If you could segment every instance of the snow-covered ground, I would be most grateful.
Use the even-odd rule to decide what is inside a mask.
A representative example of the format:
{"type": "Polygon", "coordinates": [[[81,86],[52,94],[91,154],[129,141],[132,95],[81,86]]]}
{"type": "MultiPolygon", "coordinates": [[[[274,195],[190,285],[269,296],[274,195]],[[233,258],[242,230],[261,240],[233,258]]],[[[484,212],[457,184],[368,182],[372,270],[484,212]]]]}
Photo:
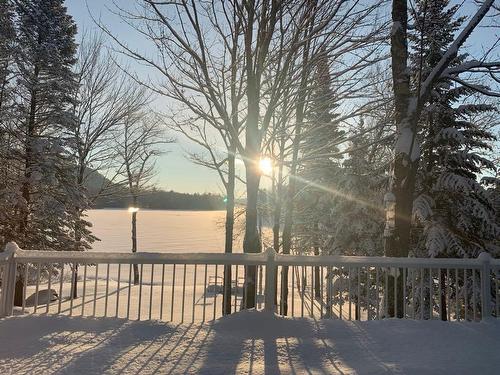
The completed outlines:
{"type": "Polygon", "coordinates": [[[359,322],[282,318],[263,312],[249,311],[222,318],[214,322],[177,325],[154,321],[130,321],[112,318],[88,318],[44,315],[17,316],[0,320],[0,374],[167,374],[190,373],[213,374],[277,373],[344,374],[354,373],[365,374],[497,374],[500,367],[500,320],[484,323],[466,323],[431,321],[394,320],[359,322]]]}

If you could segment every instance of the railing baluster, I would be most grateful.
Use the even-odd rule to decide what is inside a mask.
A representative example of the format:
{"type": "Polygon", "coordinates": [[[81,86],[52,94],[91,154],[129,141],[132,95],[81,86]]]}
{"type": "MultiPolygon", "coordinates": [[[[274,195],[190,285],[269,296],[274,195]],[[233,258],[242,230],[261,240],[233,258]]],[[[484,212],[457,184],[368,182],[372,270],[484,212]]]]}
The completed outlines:
{"type": "Polygon", "coordinates": [[[384,317],[388,317],[389,302],[388,299],[388,279],[389,267],[385,268],[384,276],[385,280],[384,287],[384,317]]]}
{"type": "Polygon", "coordinates": [[[72,271],[70,287],[71,287],[70,292],[70,307],[69,316],[72,316],[73,305],[74,297],[74,292],[76,280],[75,281],[76,273],[76,263],[73,263],[72,267],[72,271]]]}
{"type": "Polygon", "coordinates": [[[399,274],[399,269],[397,268],[393,268],[394,272],[394,313],[394,317],[398,317],[398,295],[397,290],[399,274]]]}
{"type": "Polygon", "coordinates": [[[130,308],[131,292],[132,284],[131,280],[132,276],[132,270],[133,264],[129,264],[129,268],[128,287],[127,306],[126,318],[129,319],[130,315],[130,308]]]}
{"type": "Polygon", "coordinates": [[[472,273],[473,287],[472,291],[473,307],[473,320],[476,321],[477,311],[477,306],[476,308],[477,303],[476,298],[476,270],[474,269],[472,269],[472,273]]]}
{"type": "Polygon", "coordinates": [[[320,266],[320,318],[322,319],[324,315],[323,312],[323,300],[324,302],[323,295],[323,290],[324,286],[323,281],[323,266],[320,266]]]}
{"type": "Polygon", "coordinates": [[[141,319],[141,315],[142,299],[142,295],[143,277],[143,268],[144,264],[142,262],[140,265],[139,288],[138,305],[138,316],[137,320],[140,321],[141,319]]]}
{"type": "Polygon", "coordinates": [[[104,317],[107,317],[108,304],[109,288],[109,279],[110,263],[107,263],[106,278],[105,297],[105,304],[104,313],[104,317]]]}
{"type": "Polygon", "coordinates": [[[420,319],[423,320],[424,318],[424,282],[425,272],[424,268],[421,268],[420,271],[420,319]]]}
{"type": "MultiPolygon", "coordinates": [[[[344,291],[343,272],[344,272],[343,268],[338,268],[339,272],[339,278],[338,282],[339,286],[338,288],[339,294],[339,312],[340,320],[343,320],[343,309],[344,301],[343,299],[344,295],[344,291]]],[[[333,283],[333,274],[332,276],[332,285],[333,283]]]]}
{"type": "MultiPolygon", "coordinates": [[[[260,279],[260,273],[258,272],[259,268],[260,267],[256,266],[256,285],[254,289],[254,298],[256,308],[258,305],[258,290],[257,285],[259,285],[260,279]]],[[[243,299],[241,300],[241,304],[243,304],[246,299],[247,299],[245,294],[246,292],[246,291],[243,284],[242,286],[243,292],[243,299]]],[[[242,308],[246,308],[244,305],[242,308]]]]}
{"type": "Polygon", "coordinates": [[[40,279],[40,272],[41,264],[39,261],[37,264],[36,282],[35,297],[34,311],[35,313],[37,312],[38,304],[39,285],[40,279]]]}
{"type": "Polygon", "coordinates": [[[370,266],[366,267],[366,318],[367,320],[371,320],[370,317],[370,310],[371,306],[370,297],[370,266]]]}
{"type": "Polygon", "coordinates": [[[456,293],[455,303],[456,302],[455,308],[456,314],[456,320],[459,321],[460,321],[459,302],[459,273],[457,267],[455,270],[455,275],[456,285],[455,289],[456,293]]]}
{"type": "Polygon", "coordinates": [[[434,297],[433,288],[433,283],[432,270],[433,269],[429,268],[429,319],[432,320],[433,318],[433,295],[434,297]]]}
{"type": "Polygon", "coordinates": [[[176,268],[176,264],[173,264],[173,272],[172,281],[171,300],[171,319],[169,320],[173,321],[174,319],[174,304],[175,290],[176,268]]]}
{"type": "Polygon", "coordinates": [[[46,314],[50,313],[49,312],[49,307],[51,300],[52,296],[51,289],[51,281],[53,265],[51,262],[48,267],[48,294],[46,308],[46,314]]]}
{"type": "Polygon", "coordinates": [[[63,287],[63,283],[64,267],[64,263],[61,263],[60,283],[59,288],[59,292],[58,311],[58,315],[61,311],[62,295],[63,287]]]}
{"type": "Polygon", "coordinates": [[[375,281],[376,287],[375,285],[376,301],[376,319],[379,320],[380,320],[380,314],[379,303],[380,305],[379,299],[380,295],[379,290],[379,267],[375,267],[376,273],[375,278],[376,280],[375,281]]]}
{"type": "Polygon", "coordinates": [[[291,316],[294,317],[294,310],[295,304],[294,305],[295,296],[294,298],[295,280],[295,271],[296,267],[294,266],[292,266],[292,276],[291,280],[292,284],[291,301],[291,316]]]}
{"type": "Polygon", "coordinates": [[[193,291],[193,299],[192,303],[193,307],[192,314],[192,322],[196,321],[195,320],[195,315],[196,297],[196,289],[197,271],[197,266],[195,263],[194,268],[194,275],[193,280],[194,278],[193,291]]]}
{"type": "Polygon", "coordinates": [[[87,264],[85,262],[84,267],[83,285],[82,296],[82,305],[81,316],[84,316],[85,304],[86,285],[87,268],[87,264]]]}
{"type": "Polygon", "coordinates": [[[356,320],[361,320],[361,269],[359,266],[357,269],[357,292],[355,308],[356,308],[356,317],[355,315],[356,320]]]}
{"type": "Polygon", "coordinates": [[[415,287],[417,270],[416,268],[412,268],[411,271],[411,282],[412,294],[411,298],[412,298],[411,302],[412,308],[412,319],[416,319],[416,302],[415,304],[416,297],[415,293],[416,285],[415,287]]]}
{"type": "Polygon", "coordinates": [[[209,265],[205,264],[204,273],[204,285],[203,304],[203,320],[201,321],[205,322],[206,316],[206,303],[207,285],[207,278],[208,266],[209,265]]]}
{"type": "Polygon", "coordinates": [[[352,303],[351,284],[352,279],[351,274],[352,276],[351,268],[349,268],[348,273],[348,304],[349,308],[348,317],[350,322],[352,319],[352,303]]]}
{"type": "Polygon", "coordinates": [[[215,268],[215,287],[213,309],[213,320],[217,319],[216,318],[216,308],[217,298],[218,290],[217,292],[218,280],[218,266],[216,263],[215,268]]]}
{"type": "Polygon", "coordinates": [[[97,295],[98,277],[98,269],[99,265],[98,263],[96,264],[95,273],[94,291],[93,306],[93,310],[92,317],[95,317],[96,315],[96,311],[97,295]]]}
{"type": "Polygon", "coordinates": [[[495,278],[495,299],[496,317],[499,318],[500,316],[500,311],[499,292],[499,273],[497,268],[494,272],[495,278]]]}
{"type": "MultiPolygon", "coordinates": [[[[23,292],[22,311],[23,315],[24,314],[26,305],[26,292],[28,280],[28,269],[29,265],[30,264],[26,263],[24,265],[24,273],[23,292]]],[[[6,271],[6,267],[4,267],[4,272],[6,271]]],[[[5,291],[2,292],[5,293],[5,291]]]]}
{"type": "Polygon", "coordinates": [[[162,320],[163,320],[163,314],[164,296],[164,290],[165,272],[165,264],[162,264],[162,269],[161,288],[160,304],[160,308],[159,319],[162,320]]]}
{"type": "Polygon", "coordinates": [[[403,280],[402,279],[403,287],[403,318],[406,318],[407,316],[407,299],[406,282],[407,274],[407,270],[404,266],[403,271],[403,276],[402,274],[403,280]]]}
{"type": "Polygon", "coordinates": [[[186,279],[186,272],[187,264],[184,264],[183,271],[183,280],[182,295],[181,314],[181,323],[185,322],[184,321],[185,302],[185,297],[186,279]]]}
{"type": "Polygon", "coordinates": [[[118,317],[119,315],[119,306],[120,288],[121,269],[121,263],[119,263],[118,266],[117,285],[117,291],[116,304],[115,317],[118,317]]]}
{"type": "Polygon", "coordinates": [[[305,281],[304,283],[305,277],[304,272],[305,272],[304,268],[306,267],[302,266],[301,269],[301,279],[300,283],[301,291],[301,317],[304,317],[304,313],[305,293],[305,281]]]}
{"type": "Polygon", "coordinates": [[[311,292],[310,298],[311,304],[311,309],[310,311],[311,317],[314,317],[314,309],[315,295],[314,272],[314,267],[311,266],[311,284],[310,288],[311,292]]]}
{"type": "Polygon", "coordinates": [[[151,264],[151,269],[150,288],[149,309],[149,314],[148,319],[150,320],[152,319],[152,315],[153,297],[154,279],[154,264],[151,264]]]}
{"type": "Polygon", "coordinates": [[[441,312],[443,311],[442,291],[442,270],[440,267],[438,270],[438,291],[439,295],[437,301],[437,306],[439,306],[439,311],[438,309],[439,315],[439,319],[441,319],[441,312]]]}
{"type": "MultiPolygon", "coordinates": [[[[235,271],[235,284],[234,301],[234,311],[236,314],[237,310],[237,303],[238,285],[238,269],[239,269],[238,265],[235,265],[236,270],[235,271]]],[[[230,283],[232,284],[232,282],[230,279],[230,283]]],[[[230,288],[230,290],[232,286],[231,284],[230,288]]]]}
{"type": "MultiPolygon", "coordinates": [[[[468,293],[469,295],[469,285],[467,282],[467,268],[464,268],[464,317],[465,321],[469,320],[469,298],[468,293]]],[[[497,316],[498,318],[498,313],[497,316]]]]}
{"type": "Polygon", "coordinates": [[[451,319],[451,299],[450,295],[451,291],[451,285],[450,287],[451,282],[450,275],[450,270],[448,267],[446,270],[446,313],[448,321],[452,320],[451,319]]]}

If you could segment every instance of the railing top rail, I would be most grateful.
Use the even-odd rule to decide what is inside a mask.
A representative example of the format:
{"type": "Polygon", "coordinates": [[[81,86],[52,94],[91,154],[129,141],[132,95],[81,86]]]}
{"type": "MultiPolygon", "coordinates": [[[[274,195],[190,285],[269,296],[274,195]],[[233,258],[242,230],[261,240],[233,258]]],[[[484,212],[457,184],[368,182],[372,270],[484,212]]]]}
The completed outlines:
{"type": "Polygon", "coordinates": [[[159,253],[155,252],[125,253],[106,253],[90,252],[68,251],[49,251],[27,250],[18,250],[16,253],[16,259],[20,262],[74,263],[89,264],[98,263],[131,264],[137,263],[152,264],[216,264],[223,265],[227,264],[254,265],[266,264],[267,257],[266,253],[251,254],[231,253],[233,254],[219,253],[159,253]]]}
{"type": "Polygon", "coordinates": [[[291,266],[317,266],[315,265],[332,266],[370,267],[389,267],[412,268],[480,268],[483,263],[478,259],[427,258],[411,258],[389,257],[350,256],[314,256],[292,255],[276,255],[276,263],[280,265],[291,266]]]}
{"type": "MultiPolygon", "coordinates": [[[[89,264],[96,263],[113,263],[132,264],[137,263],[152,264],[214,264],[227,265],[231,264],[250,265],[264,265],[268,260],[269,253],[248,254],[240,253],[227,254],[223,253],[153,253],[149,252],[131,253],[103,253],[93,252],[59,251],[17,250],[15,257],[20,262],[75,263],[89,264]]],[[[484,262],[480,259],[419,258],[374,257],[362,256],[318,256],[296,255],[280,255],[276,254],[274,258],[274,264],[284,266],[305,266],[382,267],[420,268],[480,268],[484,262]]],[[[500,267],[500,260],[491,259],[490,264],[494,267],[500,267]]],[[[0,252],[0,264],[2,261],[2,255],[0,252]]]]}

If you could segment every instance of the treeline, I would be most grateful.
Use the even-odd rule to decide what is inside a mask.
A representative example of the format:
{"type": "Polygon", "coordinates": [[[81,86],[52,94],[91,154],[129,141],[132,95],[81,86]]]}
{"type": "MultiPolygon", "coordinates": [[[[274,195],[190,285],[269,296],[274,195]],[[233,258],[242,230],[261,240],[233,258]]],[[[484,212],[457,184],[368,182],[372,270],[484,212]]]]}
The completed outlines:
{"type": "MultiPolygon", "coordinates": [[[[150,191],[144,192],[138,197],[139,207],[142,209],[160,209],[183,210],[223,210],[225,206],[223,199],[220,195],[207,193],[203,194],[193,194],[181,193],[173,191],[166,191],[153,189],[150,191]]],[[[107,197],[102,197],[96,200],[93,208],[127,208],[133,205],[133,199],[125,195],[118,195],[107,197]]]]}

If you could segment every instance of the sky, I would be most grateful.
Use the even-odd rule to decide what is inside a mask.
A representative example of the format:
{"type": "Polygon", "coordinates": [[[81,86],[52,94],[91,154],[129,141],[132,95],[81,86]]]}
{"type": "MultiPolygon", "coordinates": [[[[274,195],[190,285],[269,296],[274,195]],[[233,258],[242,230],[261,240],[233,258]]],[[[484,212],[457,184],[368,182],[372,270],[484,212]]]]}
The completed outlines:
{"type": "MultiPolygon", "coordinates": [[[[194,164],[186,158],[186,151],[196,151],[196,147],[189,143],[180,136],[170,132],[169,136],[175,137],[178,142],[165,146],[166,153],[159,158],[157,162],[157,166],[158,174],[156,178],[157,186],[162,189],[190,193],[223,193],[224,189],[216,172],[194,164]]],[[[106,8],[113,6],[113,2],[109,0],[66,0],[65,3],[68,9],[68,13],[73,17],[78,27],[78,31],[97,29],[89,13],[89,9],[94,17],[101,18],[102,22],[109,27],[109,29],[119,37],[130,42],[140,44],[141,40],[131,33],[128,27],[117,17],[112,15],[106,8]]],[[[135,0],[119,0],[119,4],[126,6],[135,4],[135,0]]]]}
{"type": "MultiPolygon", "coordinates": [[[[193,152],[198,151],[197,147],[190,143],[180,135],[172,133],[168,135],[175,137],[178,142],[164,146],[166,153],[159,158],[157,162],[158,174],[156,180],[157,186],[163,189],[191,193],[224,193],[223,187],[216,172],[194,164],[186,158],[186,151],[193,152]]],[[[68,11],[73,17],[80,31],[97,29],[92,19],[91,15],[102,22],[118,39],[126,41],[129,45],[150,53],[154,53],[154,49],[148,50],[148,46],[141,37],[131,31],[129,27],[118,17],[110,12],[108,8],[113,8],[113,0],[65,0],[68,11]]],[[[482,45],[487,45],[499,38],[498,29],[479,28],[474,33],[468,41],[469,49],[481,56],[482,45]]],[[[472,0],[466,0],[465,6],[461,9],[461,13],[467,15],[473,12],[476,8],[472,0]]],[[[120,6],[126,8],[133,7],[137,0],[115,0],[120,6]]],[[[150,76],[156,74],[151,71],[146,71],[145,67],[135,65],[134,68],[142,74],[150,76]]],[[[156,100],[155,105],[160,112],[165,109],[166,100],[156,100]]],[[[243,194],[243,186],[238,186],[237,196],[243,194]]],[[[244,174],[241,165],[238,174],[244,174]]],[[[262,182],[264,186],[268,185],[264,178],[262,182]]],[[[161,78],[157,72],[155,79],[161,78]]]]}

